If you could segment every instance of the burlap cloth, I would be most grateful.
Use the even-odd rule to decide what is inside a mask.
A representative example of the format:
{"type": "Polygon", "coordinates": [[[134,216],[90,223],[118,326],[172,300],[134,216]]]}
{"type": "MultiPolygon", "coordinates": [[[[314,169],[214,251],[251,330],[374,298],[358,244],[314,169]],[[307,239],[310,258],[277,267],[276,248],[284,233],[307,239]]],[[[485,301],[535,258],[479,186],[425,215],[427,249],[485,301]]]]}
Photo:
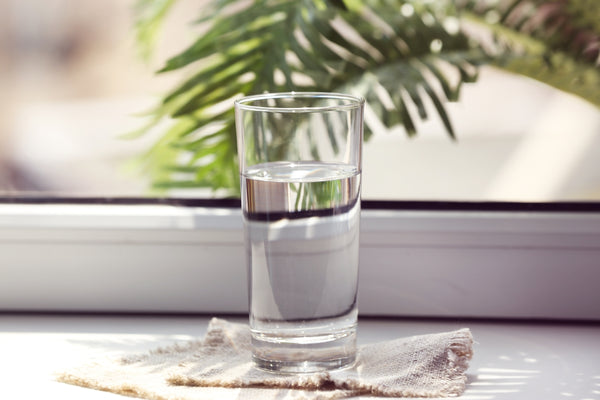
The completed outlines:
{"type": "Polygon", "coordinates": [[[204,339],[156,349],[144,354],[126,356],[116,360],[98,361],[70,371],[60,373],[56,378],[62,382],[134,397],[159,400],[236,399],[333,399],[359,396],[414,397],[444,397],[461,395],[467,382],[465,372],[472,354],[472,337],[468,328],[450,332],[417,336],[361,346],[355,367],[331,372],[291,375],[279,375],[255,369],[251,360],[249,326],[212,318],[204,339]]]}

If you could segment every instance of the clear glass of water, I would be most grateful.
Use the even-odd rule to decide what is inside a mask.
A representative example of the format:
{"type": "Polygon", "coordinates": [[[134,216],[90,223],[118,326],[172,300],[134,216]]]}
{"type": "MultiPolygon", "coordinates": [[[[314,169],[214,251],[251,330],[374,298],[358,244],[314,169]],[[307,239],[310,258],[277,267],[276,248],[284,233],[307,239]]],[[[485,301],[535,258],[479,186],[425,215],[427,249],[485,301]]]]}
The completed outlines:
{"type": "Polygon", "coordinates": [[[364,99],[344,94],[291,92],[266,94],[246,97],[235,101],[235,110],[249,285],[249,315],[255,366],[273,372],[300,373],[337,369],[351,366],[356,357],[357,301],[361,165],[364,99]]]}

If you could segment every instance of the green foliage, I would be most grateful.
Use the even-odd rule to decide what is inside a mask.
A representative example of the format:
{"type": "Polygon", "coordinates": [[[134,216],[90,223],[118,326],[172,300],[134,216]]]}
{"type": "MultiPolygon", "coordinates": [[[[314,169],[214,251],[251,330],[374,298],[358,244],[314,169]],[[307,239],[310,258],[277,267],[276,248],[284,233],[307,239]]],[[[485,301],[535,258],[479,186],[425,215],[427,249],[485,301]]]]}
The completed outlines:
{"type": "Polygon", "coordinates": [[[136,24],[136,37],[139,47],[141,56],[145,59],[149,58],[163,22],[167,13],[176,0],[138,0],[136,4],[137,23],[136,24]]]}
{"type": "MultiPolygon", "coordinates": [[[[240,3],[236,0],[213,0],[197,21],[207,27],[204,33],[183,52],[167,61],[160,73],[186,68],[194,73],[165,96],[162,103],[153,111],[150,123],[138,132],[142,134],[166,120],[170,124],[154,147],[143,157],[156,189],[203,187],[228,190],[235,195],[239,191],[233,106],[233,99],[238,96],[266,92],[295,91],[337,91],[362,95],[385,126],[403,125],[408,135],[416,135],[416,119],[427,119],[432,108],[452,138],[455,134],[444,104],[450,101],[458,101],[462,84],[477,81],[478,65],[492,64],[572,92],[600,106],[598,61],[600,13],[597,0],[310,0],[258,0],[240,3]]],[[[155,38],[157,27],[174,0],[138,0],[138,37],[147,49],[155,38]]]]}
{"type": "Polygon", "coordinates": [[[491,46],[488,39],[488,53],[494,57],[490,63],[512,72],[535,79],[559,89],[579,96],[595,105],[600,107],[600,73],[599,64],[600,38],[600,2],[596,0],[516,0],[500,2],[496,1],[468,0],[461,3],[463,20],[482,26],[492,35],[491,46]]]}

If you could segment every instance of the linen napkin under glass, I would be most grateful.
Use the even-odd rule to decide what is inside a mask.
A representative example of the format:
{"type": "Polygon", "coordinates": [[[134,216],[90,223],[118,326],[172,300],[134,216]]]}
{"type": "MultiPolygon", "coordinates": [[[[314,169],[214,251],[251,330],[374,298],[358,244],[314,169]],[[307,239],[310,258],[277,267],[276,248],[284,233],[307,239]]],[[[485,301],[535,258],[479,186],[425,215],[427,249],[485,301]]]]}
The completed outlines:
{"type": "Polygon", "coordinates": [[[467,328],[450,332],[422,335],[359,346],[357,361],[353,367],[341,370],[303,374],[276,374],[255,368],[251,359],[251,344],[249,326],[214,318],[210,321],[205,338],[176,344],[169,347],[156,349],[144,354],[129,355],[115,360],[98,361],[59,374],[56,379],[62,382],[139,398],[156,400],[243,399],[334,399],[358,396],[407,397],[446,397],[459,395],[465,390],[468,362],[472,356],[472,334],[467,328]]]}

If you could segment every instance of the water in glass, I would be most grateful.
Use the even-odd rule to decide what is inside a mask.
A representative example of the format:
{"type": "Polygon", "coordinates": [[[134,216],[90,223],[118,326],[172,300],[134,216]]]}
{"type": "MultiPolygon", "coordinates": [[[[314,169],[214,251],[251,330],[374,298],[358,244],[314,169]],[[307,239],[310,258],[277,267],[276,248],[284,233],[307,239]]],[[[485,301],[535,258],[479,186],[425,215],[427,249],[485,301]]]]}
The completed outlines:
{"type": "Polygon", "coordinates": [[[242,174],[242,204],[248,253],[250,318],[253,346],[253,356],[257,366],[273,371],[288,372],[307,372],[350,366],[355,358],[356,339],[359,224],[360,202],[360,172],[353,166],[337,163],[305,162],[277,162],[255,165],[242,174]]]}

